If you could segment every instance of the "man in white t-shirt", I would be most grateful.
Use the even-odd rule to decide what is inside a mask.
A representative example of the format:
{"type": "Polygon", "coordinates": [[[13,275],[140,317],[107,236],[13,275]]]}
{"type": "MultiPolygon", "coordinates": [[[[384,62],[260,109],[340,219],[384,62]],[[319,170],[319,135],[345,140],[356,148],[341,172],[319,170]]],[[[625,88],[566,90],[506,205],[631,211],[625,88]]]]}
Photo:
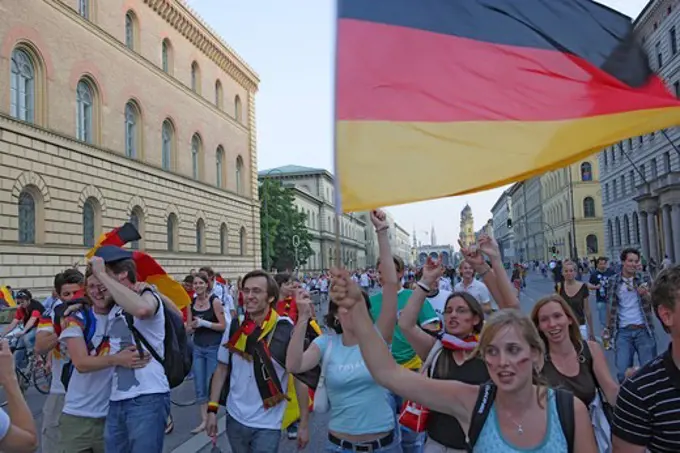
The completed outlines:
{"type": "Polygon", "coordinates": [[[60,317],[66,308],[61,305],[70,301],[78,291],[82,290],[84,283],[84,275],[74,267],[54,276],[55,293],[59,296],[59,300],[55,301],[49,314],[41,319],[37,329],[35,350],[41,354],[49,354],[52,376],[49,394],[43,406],[43,414],[41,438],[42,452],[47,453],[57,453],[60,436],[60,420],[64,404],[65,390],[60,378],[62,374],[63,367],[66,360],[61,350],[58,340],[61,330],[60,317]]]}
{"type": "Polygon", "coordinates": [[[86,283],[86,291],[91,304],[84,299],[80,308],[65,317],[65,327],[60,336],[63,351],[69,358],[72,365],[70,376],[66,381],[67,388],[63,411],[60,421],[60,452],[82,452],[103,453],[105,449],[104,441],[105,433],[104,426],[109,407],[114,367],[140,368],[149,363],[150,355],[145,353],[142,359],[134,346],[110,355],[109,324],[109,313],[114,306],[113,302],[105,299],[102,284],[88,269],[86,283]]]}
{"type": "Polygon", "coordinates": [[[462,278],[460,282],[455,285],[454,292],[466,292],[472,295],[480,304],[486,315],[498,310],[496,302],[492,300],[488,289],[484,283],[474,278],[475,273],[473,268],[467,261],[462,261],[459,267],[459,271],[462,278]]]}
{"type": "MultiPolygon", "coordinates": [[[[163,365],[153,358],[145,367],[134,369],[118,366],[114,368],[109,408],[105,424],[105,450],[135,453],[163,452],[166,422],[170,412],[170,389],[163,365]]],[[[144,338],[160,358],[164,358],[165,317],[160,296],[150,289],[137,294],[135,287],[137,273],[133,255],[130,251],[114,246],[102,246],[96,252],[90,263],[93,275],[100,281],[104,289],[106,300],[116,302],[108,316],[108,332],[110,339],[110,355],[135,346],[140,350],[146,351],[139,337],[144,338]],[[137,331],[139,335],[133,335],[131,326],[137,331]]]]}
{"type": "MultiPolygon", "coordinates": [[[[240,339],[228,349],[222,346],[218,353],[218,365],[212,379],[206,431],[209,436],[215,436],[217,432],[217,417],[219,396],[224,385],[228,385],[226,432],[233,453],[276,453],[278,449],[286,403],[285,395],[290,374],[285,371],[285,356],[294,325],[289,318],[279,316],[271,307],[279,298],[279,288],[274,278],[264,270],[256,270],[244,275],[242,282],[242,290],[246,315],[243,325],[232,336],[240,339]],[[245,333],[255,328],[252,334],[260,338],[263,333],[268,344],[269,356],[263,355],[258,347],[258,340],[254,341],[245,333]]],[[[302,403],[299,408],[301,414],[297,438],[299,447],[303,449],[309,440],[308,423],[308,406],[302,403]]],[[[295,391],[301,395],[307,388],[295,378],[295,391]]]]}
{"type": "Polygon", "coordinates": [[[443,323],[443,316],[446,303],[449,297],[453,292],[449,290],[440,289],[439,286],[435,286],[429,294],[428,294],[426,299],[430,304],[437,314],[440,320],[440,323],[443,323]]]}

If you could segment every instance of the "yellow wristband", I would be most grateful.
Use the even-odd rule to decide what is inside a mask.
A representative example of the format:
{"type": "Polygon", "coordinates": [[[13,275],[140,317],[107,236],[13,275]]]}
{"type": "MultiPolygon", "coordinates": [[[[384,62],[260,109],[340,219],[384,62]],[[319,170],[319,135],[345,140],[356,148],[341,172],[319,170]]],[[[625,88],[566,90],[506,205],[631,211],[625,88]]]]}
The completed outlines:
{"type": "Polygon", "coordinates": [[[209,402],[208,405],[208,407],[212,407],[219,408],[219,403],[217,402],[209,402]]]}

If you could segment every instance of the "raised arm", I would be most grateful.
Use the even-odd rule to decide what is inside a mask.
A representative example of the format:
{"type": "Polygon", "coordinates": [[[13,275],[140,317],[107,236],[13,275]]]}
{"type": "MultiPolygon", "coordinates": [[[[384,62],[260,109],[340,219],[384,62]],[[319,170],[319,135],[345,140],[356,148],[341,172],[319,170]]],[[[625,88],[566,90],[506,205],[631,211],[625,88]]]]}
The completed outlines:
{"type": "Polygon", "coordinates": [[[106,288],[118,305],[122,307],[124,311],[139,319],[150,318],[157,312],[158,306],[158,301],[150,292],[146,292],[140,295],[131,289],[125,286],[118,281],[107,274],[104,262],[100,257],[93,257],[90,261],[93,273],[106,288]]]}
{"type": "MultiPolygon", "coordinates": [[[[427,293],[420,285],[416,285],[409,299],[406,307],[402,310],[398,323],[402,333],[408,342],[421,359],[425,360],[436,341],[434,337],[421,329],[418,325],[418,318],[426,299],[427,293]]],[[[429,256],[423,268],[423,274],[419,283],[431,289],[436,285],[443,272],[443,268],[441,265],[441,257],[436,263],[429,256]]]]}
{"type": "Polygon", "coordinates": [[[296,301],[298,309],[298,320],[294,328],[292,336],[288,346],[286,358],[286,369],[291,373],[299,374],[310,370],[319,364],[321,357],[319,348],[316,344],[312,343],[307,350],[304,350],[304,344],[307,327],[312,315],[311,303],[311,299],[306,290],[298,289],[296,296],[296,301]]]}
{"type": "Polygon", "coordinates": [[[433,410],[455,416],[464,428],[467,426],[478,392],[478,387],[449,380],[434,380],[400,366],[395,362],[386,344],[372,323],[369,313],[357,286],[351,280],[347,272],[343,270],[335,270],[332,291],[332,298],[340,308],[349,312],[351,321],[351,330],[358,339],[363,358],[370,373],[377,383],[402,397],[424,405],[433,410]]]}
{"type": "Polygon", "coordinates": [[[370,213],[371,220],[375,228],[377,234],[379,249],[379,257],[383,272],[383,302],[379,316],[377,320],[376,325],[385,341],[389,344],[392,342],[392,338],[397,321],[397,297],[400,286],[396,268],[389,241],[389,226],[386,215],[382,210],[375,210],[370,213]]]}

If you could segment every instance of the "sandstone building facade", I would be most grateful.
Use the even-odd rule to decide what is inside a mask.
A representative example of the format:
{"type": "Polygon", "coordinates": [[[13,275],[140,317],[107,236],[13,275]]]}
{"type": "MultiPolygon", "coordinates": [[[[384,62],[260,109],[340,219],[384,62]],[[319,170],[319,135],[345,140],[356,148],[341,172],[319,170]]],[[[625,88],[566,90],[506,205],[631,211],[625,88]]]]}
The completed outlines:
{"type": "Polygon", "coordinates": [[[255,97],[259,81],[253,70],[180,0],[7,0],[0,2],[0,134],[0,283],[42,291],[49,290],[55,273],[80,261],[99,235],[129,220],[137,225],[144,239],[132,246],[148,251],[176,277],[202,265],[209,265],[231,278],[260,266],[259,203],[257,199],[255,97]]]}

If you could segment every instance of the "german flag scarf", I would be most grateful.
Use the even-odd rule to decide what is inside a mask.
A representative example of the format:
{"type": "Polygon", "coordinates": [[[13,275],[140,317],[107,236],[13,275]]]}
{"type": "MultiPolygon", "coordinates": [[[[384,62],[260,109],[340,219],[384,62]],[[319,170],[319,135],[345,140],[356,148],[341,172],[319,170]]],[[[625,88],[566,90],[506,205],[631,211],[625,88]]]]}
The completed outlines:
{"type": "Polygon", "coordinates": [[[275,310],[270,310],[262,325],[258,326],[247,314],[242,324],[226,344],[229,350],[247,360],[252,362],[258,389],[265,409],[271,408],[287,399],[274,367],[268,344],[268,338],[277,326],[278,316],[275,310]]]}
{"type": "MultiPolygon", "coordinates": [[[[290,318],[294,324],[297,324],[298,318],[298,311],[296,299],[292,297],[288,297],[276,303],[276,310],[279,316],[290,318]]],[[[311,342],[322,334],[320,327],[314,318],[309,320],[306,332],[306,338],[311,342]]]]}

